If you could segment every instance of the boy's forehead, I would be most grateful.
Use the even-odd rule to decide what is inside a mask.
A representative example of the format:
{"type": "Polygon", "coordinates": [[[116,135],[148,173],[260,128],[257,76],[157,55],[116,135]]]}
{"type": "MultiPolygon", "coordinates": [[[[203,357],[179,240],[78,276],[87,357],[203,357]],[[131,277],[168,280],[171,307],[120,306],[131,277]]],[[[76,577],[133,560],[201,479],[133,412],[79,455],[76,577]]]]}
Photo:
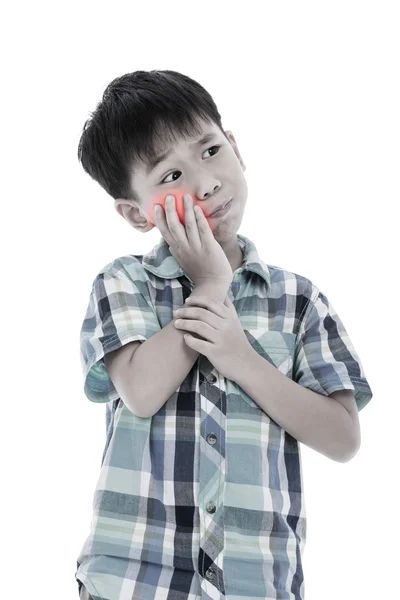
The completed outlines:
{"type": "Polygon", "coordinates": [[[207,121],[203,119],[197,118],[195,120],[195,125],[196,131],[186,134],[182,131],[176,128],[171,130],[162,125],[158,128],[158,132],[154,139],[154,147],[156,152],[159,153],[163,152],[169,148],[176,146],[196,143],[200,138],[209,133],[218,133],[220,130],[216,123],[207,121]]]}
{"type": "Polygon", "coordinates": [[[219,129],[210,124],[204,124],[198,126],[198,130],[188,136],[179,131],[174,130],[172,136],[170,131],[167,131],[159,135],[154,141],[154,151],[156,155],[158,155],[179,146],[193,146],[206,135],[214,135],[219,129]]]}

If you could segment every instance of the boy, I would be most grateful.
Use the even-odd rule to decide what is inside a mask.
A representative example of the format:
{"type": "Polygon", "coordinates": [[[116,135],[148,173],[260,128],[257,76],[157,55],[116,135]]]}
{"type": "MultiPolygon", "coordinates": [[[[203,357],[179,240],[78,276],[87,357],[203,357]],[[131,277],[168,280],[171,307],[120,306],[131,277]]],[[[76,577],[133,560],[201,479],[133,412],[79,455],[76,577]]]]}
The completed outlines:
{"type": "Polygon", "coordinates": [[[223,131],[220,115],[210,95],[197,82],[175,71],[140,71],[115,79],[106,91],[80,141],[79,154],[83,167],[115,200],[115,210],[138,231],[146,232],[157,226],[163,238],[148,254],[119,256],[95,276],[80,338],[85,393],[90,401],[106,403],[107,438],[94,497],[91,529],[78,557],[76,576],[82,598],[100,600],[167,599],[275,599],[304,600],[302,557],[307,533],[299,440],[335,461],[346,462],[356,454],[360,445],[358,413],[373,397],[356,351],[340,319],[327,297],[308,278],[262,262],[251,239],[238,234],[247,198],[244,164],[232,133],[223,131]],[[177,324],[173,310],[182,307],[182,322],[177,324]],[[170,193],[176,198],[170,207],[165,200],[170,193]],[[210,214],[224,206],[222,214],[210,214]]]}

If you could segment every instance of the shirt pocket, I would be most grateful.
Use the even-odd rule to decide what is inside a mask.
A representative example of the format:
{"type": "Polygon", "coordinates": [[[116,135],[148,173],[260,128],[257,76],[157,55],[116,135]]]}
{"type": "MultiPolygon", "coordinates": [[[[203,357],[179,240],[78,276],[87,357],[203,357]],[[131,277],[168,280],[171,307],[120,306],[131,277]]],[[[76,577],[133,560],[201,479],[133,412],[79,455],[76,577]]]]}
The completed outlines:
{"type": "MultiPolygon", "coordinates": [[[[270,330],[261,327],[257,328],[244,329],[245,334],[249,342],[257,353],[279,370],[283,374],[292,379],[293,371],[294,355],[297,335],[293,333],[276,330],[270,330]]],[[[245,400],[250,406],[260,408],[246,392],[241,388],[242,394],[245,400]]]]}

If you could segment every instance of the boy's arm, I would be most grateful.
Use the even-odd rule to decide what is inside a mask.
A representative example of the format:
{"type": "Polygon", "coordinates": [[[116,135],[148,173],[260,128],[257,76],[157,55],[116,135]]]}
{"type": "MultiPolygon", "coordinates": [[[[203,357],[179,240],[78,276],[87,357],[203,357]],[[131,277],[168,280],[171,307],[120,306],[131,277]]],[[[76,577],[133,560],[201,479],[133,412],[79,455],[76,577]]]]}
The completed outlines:
{"type": "Polygon", "coordinates": [[[257,353],[255,349],[249,346],[248,359],[244,360],[238,373],[236,381],[240,386],[260,407],[271,418],[297,440],[329,458],[338,462],[348,462],[358,453],[361,441],[357,407],[352,392],[348,390],[341,390],[339,402],[337,394],[325,396],[302,386],[284,374],[257,353]],[[351,398],[343,398],[348,394],[351,398]]]}
{"type": "MultiPolygon", "coordinates": [[[[186,332],[175,327],[173,319],[169,324],[144,342],[132,353],[130,358],[124,365],[124,370],[121,370],[120,377],[127,384],[122,387],[130,392],[122,399],[129,409],[137,416],[144,418],[152,417],[164,404],[180,386],[193,366],[199,354],[185,343],[183,337],[186,332]]],[[[192,292],[191,296],[202,296],[207,295],[224,302],[231,282],[221,283],[207,282],[196,286],[192,292]]]]}

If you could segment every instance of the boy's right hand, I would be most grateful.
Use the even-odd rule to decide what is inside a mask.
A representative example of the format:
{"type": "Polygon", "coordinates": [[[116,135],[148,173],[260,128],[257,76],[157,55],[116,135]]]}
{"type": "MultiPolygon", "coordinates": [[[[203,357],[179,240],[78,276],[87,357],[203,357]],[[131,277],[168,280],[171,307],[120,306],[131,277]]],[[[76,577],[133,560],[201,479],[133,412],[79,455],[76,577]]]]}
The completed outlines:
{"type": "Polygon", "coordinates": [[[207,220],[201,208],[194,212],[193,200],[187,193],[184,198],[189,197],[188,206],[185,202],[185,226],[181,224],[175,206],[175,198],[170,204],[166,201],[166,214],[160,204],[154,205],[154,220],[163,237],[169,245],[169,250],[196,285],[210,281],[231,283],[233,276],[232,268],[222,248],[215,238],[210,228],[207,220]]]}

